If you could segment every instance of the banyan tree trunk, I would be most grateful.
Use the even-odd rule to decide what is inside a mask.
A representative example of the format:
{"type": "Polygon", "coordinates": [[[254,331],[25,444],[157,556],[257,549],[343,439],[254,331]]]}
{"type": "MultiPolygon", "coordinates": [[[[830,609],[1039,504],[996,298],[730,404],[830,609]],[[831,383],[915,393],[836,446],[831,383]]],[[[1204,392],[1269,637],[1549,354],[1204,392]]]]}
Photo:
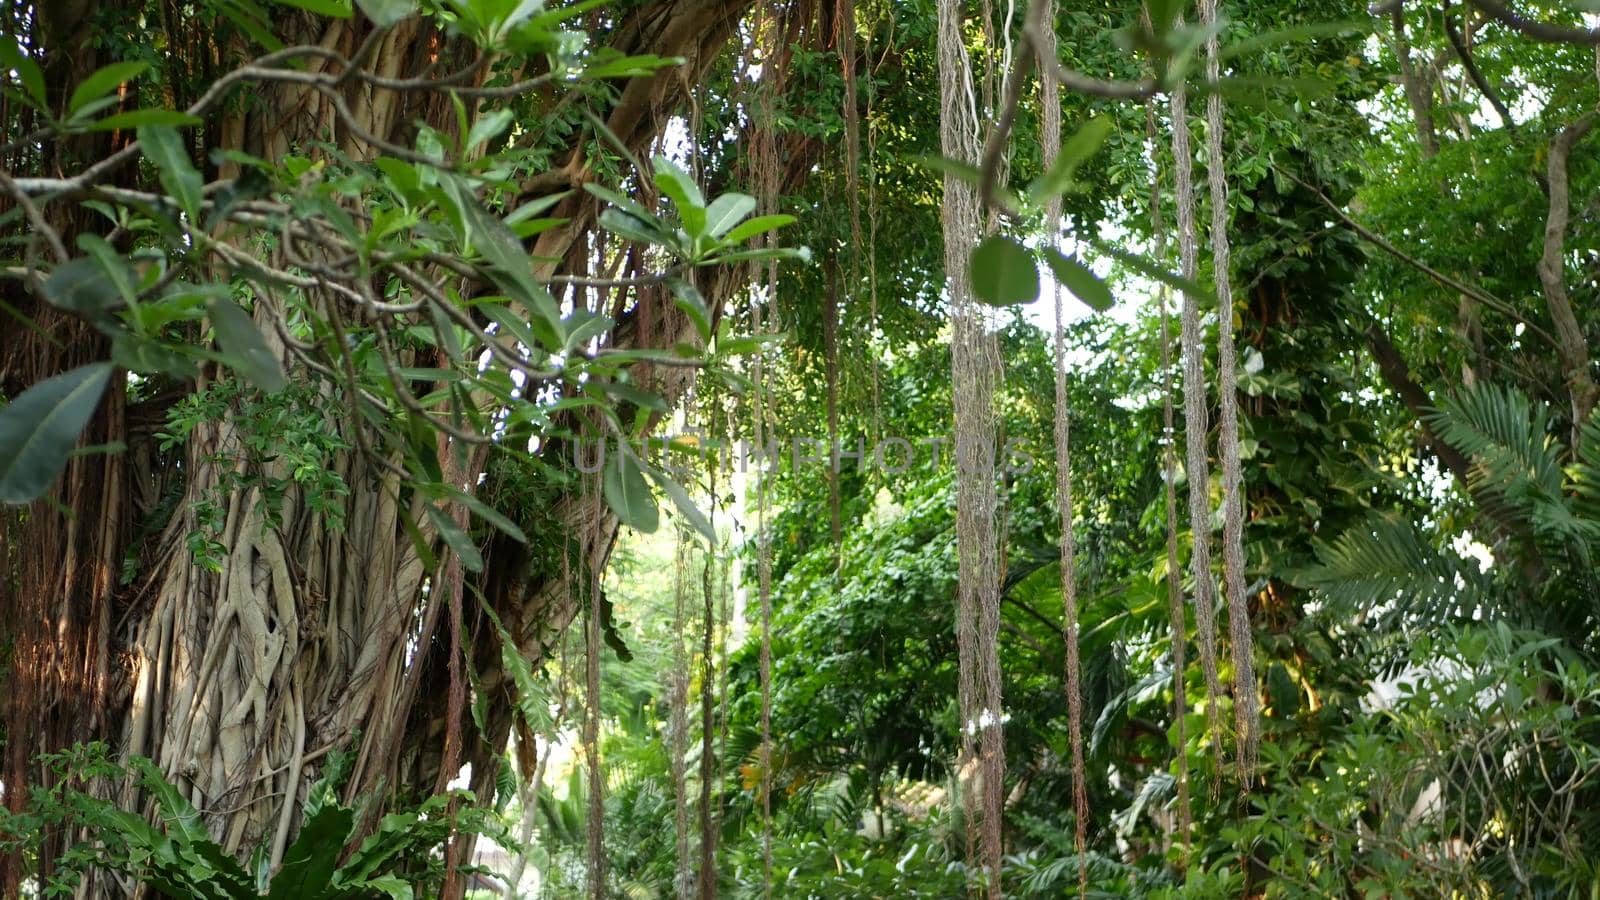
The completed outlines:
{"type": "MultiPolygon", "coordinates": [[[[511,704],[499,670],[499,637],[466,602],[461,645],[490,701],[484,735],[449,697],[464,690],[450,670],[449,619],[438,584],[463,588],[458,571],[425,567],[402,525],[404,496],[390,473],[355,451],[339,452],[332,462],[349,493],[313,503],[291,486],[269,520],[256,482],[280,463],[251,461],[238,409],[194,428],[178,465],[157,472],[155,440],[176,395],[130,400],[113,388],[81,441],[86,445],[125,441],[126,453],[80,456],[42,501],[0,517],[0,627],[14,651],[5,674],[5,803],[15,810],[26,804],[26,787],[47,777],[32,757],[80,741],[105,740],[120,752],[153,757],[205,815],[214,835],[235,851],[265,843],[277,858],[297,827],[300,799],[324,754],[335,748],[357,751],[348,794],[441,787],[462,762],[473,762],[474,787],[489,785],[511,726],[511,704]],[[189,537],[215,528],[217,544],[198,559],[189,537]],[[329,502],[342,511],[342,530],[330,524],[329,502]]],[[[627,9],[594,38],[628,53],[684,57],[686,67],[624,83],[604,119],[634,152],[643,153],[728,40],[750,0],[652,0],[627,9]]],[[[534,659],[574,618],[569,595],[537,575],[568,540],[578,541],[580,558],[602,566],[616,533],[616,521],[597,497],[575,494],[559,499],[551,533],[531,535],[529,546],[493,543],[475,585],[534,659]]],[[[336,119],[326,98],[290,87],[251,87],[252,103],[233,103],[203,133],[204,147],[237,149],[269,159],[319,154],[315,141],[331,141],[355,160],[378,154],[336,119]]],[[[9,397],[44,378],[108,355],[102,340],[85,324],[39,303],[17,280],[0,281],[0,299],[37,321],[53,342],[0,315],[0,389],[9,397]]],[[[104,59],[86,24],[100,11],[84,2],[38,5],[29,46],[37,48],[57,103],[104,59]]],[[[352,80],[347,101],[364,130],[407,146],[420,120],[448,134],[458,127],[447,94],[376,91],[352,80]]],[[[369,65],[382,76],[407,77],[470,51],[415,17],[384,36],[369,65]]],[[[183,16],[182,3],[151,4],[163,18],[173,66],[186,66],[190,85],[229,67],[240,53],[183,16]]],[[[631,297],[612,343],[614,347],[669,346],[693,333],[673,304],[631,297]]],[[[111,150],[114,135],[18,151],[10,171],[71,172],[111,150]]],[[[281,36],[352,54],[368,33],[368,23],[305,18],[278,23],[281,36]]],[[[562,204],[567,226],[541,235],[534,255],[561,260],[582,246],[597,211],[580,190],[562,204]]],[[[579,143],[560,169],[538,179],[533,191],[563,190],[589,177],[579,143]]],[[[353,422],[329,411],[319,426],[354,448],[353,422]]],[[[0,891],[18,895],[22,860],[0,860],[0,891]]],[[[77,207],[60,203],[47,209],[68,240],[86,225],[61,220],[77,207]]],[[[737,286],[732,274],[721,273],[704,286],[714,303],[737,286]]],[[[673,373],[658,373],[657,389],[672,399],[679,386],[673,373]]],[[[8,134],[32,125],[1,109],[8,134]]],[[[118,897],[121,887],[101,882],[86,893],[118,897]]],[[[202,156],[195,160],[209,179],[223,175],[202,156]]],[[[11,28],[27,18],[0,3],[11,28]]],[[[131,185],[139,173],[128,165],[121,175],[131,185]]]]}

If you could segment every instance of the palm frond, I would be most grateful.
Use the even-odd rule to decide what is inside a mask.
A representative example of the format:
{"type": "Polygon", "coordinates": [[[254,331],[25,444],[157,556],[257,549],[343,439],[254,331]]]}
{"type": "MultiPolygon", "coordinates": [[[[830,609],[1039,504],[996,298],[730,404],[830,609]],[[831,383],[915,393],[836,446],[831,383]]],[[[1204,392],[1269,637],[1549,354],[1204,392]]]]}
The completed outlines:
{"type": "Polygon", "coordinates": [[[1559,496],[1562,484],[1559,448],[1549,432],[1550,416],[1544,405],[1536,405],[1517,389],[1487,383],[1460,391],[1427,417],[1441,438],[1462,451],[1475,462],[1474,486],[1514,500],[1530,490],[1559,496]]]}
{"type": "Polygon", "coordinates": [[[1316,590],[1358,625],[1378,616],[1388,624],[1404,624],[1404,620],[1437,621],[1443,619],[1493,618],[1502,606],[1497,590],[1475,563],[1428,541],[1415,524],[1374,514],[1360,527],[1353,528],[1318,548],[1319,565],[1292,574],[1295,585],[1316,590]]]}

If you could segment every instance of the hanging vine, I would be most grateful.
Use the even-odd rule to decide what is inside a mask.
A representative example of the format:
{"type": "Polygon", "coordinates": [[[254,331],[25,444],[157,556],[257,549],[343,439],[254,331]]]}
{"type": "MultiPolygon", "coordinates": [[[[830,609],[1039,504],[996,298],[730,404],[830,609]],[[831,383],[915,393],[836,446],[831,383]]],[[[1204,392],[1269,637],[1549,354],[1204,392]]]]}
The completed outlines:
{"type": "MultiPolygon", "coordinates": [[[[1070,403],[1067,378],[1063,300],[1063,291],[1059,283],[1053,285],[1054,436],[1056,469],[1056,496],[1060,529],[1060,578],[1063,601],[1063,638],[1065,649],[1065,685],[1068,707],[1074,817],[1074,845],[1078,858],[1079,896],[1087,894],[1087,834],[1088,804],[1084,754],[1076,547],[1072,503],[1072,478],[1070,440],[1070,403]]],[[[1061,151],[1061,110],[1060,87],[1047,70],[1041,67],[1040,80],[1042,171],[1050,171],[1061,151]]],[[[1054,0],[1031,4],[1028,15],[1038,17],[1028,30],[1041,37],[1038,53],[1049,60],[1057,56],[1055,25],[1056,5],[1054,0]]],[[[1047,233],[1052,240],[1060,234],[1062,204],[1061,197],[1051,197],[1045,212],[1047,233]]]]}
{"type": "MultiPolygon", "coordinates": [[[[1223,566],[1234,674],[1233,703],[1237,741],[1237,762],[1242,789],[1248,790],[1258,751],[1259,712],[1253,661],[1253,645],[1244,577],[1242,472],[1239,454],[1238,390],[1234,338],[1228,226],[1228,192],[1223,141],[1223,100],[1221,92],[1213,90],[1207,96],[1207,168],[1212,213],[1211,242],[1218,314],[1218,388],[1220,399],[1219,455],[1223,473],[1223,566]]],[[[1200,0],[1201,24],[1208,33],[1206,71],[1210,83],[1220,79],[1216,0],[1200,0]]]]}
{"type": "MultiPolygon", "coordinates": [[[[587,893],[594,900],[605,900],[606,860],[604,849],[604,781],[602,773],[603,762],[600,745],[600,672],[602,597],[600,566],[594,560],[584,560],[584,593],[588,602],[584,605],[585,647],[585,703],[582,741],[587,761],[588,802],[587,807],[586,852],[587,893]]],[[[572,575],[568,555],[563,554],[563,576],[570,586],[572,575]]],[[[600,491],[599,478],[591,478],[593,491],[600,491]]]]}
{"type": "MultiPolygon", "coordinates": [[[[1218,670],[1214,597],[1211,567],[1207,394],[1204,355],[1200,317],[1200,299],[1191,289],[1184,289],[1181,313],[1181,329],[1188,508],[1192,538],[1191,561],[1199,652],[1207,693],[1207,718],[1218,765],[1212,776],[1212,788],[1217,791],[1220,772],[1222,730],[1219,709],[1222,693],[1218,670]]],[[[1172,88],[1170,101],[1176,208],[1180,250],[1180,271],[1186,283],[1193,284],[1197,272],[1198,238],[1196,227],[1192,155],[1185,86],[1181,82],[1172,88]]]]}
{"type": "MultiPolygon", "coordinates": [[[[1186,647],[1187,631],[1177,529],[1178,516],[1176,490],[1178,471],[1174,414],[1174,391],[1169,308],[1170,291],[1164,283],[1155,288],[1158,306],[1163,428],[1163,496],[1165,507],[1165,582],[1168,602],[1173,678],[1173,711],[1179,834],[1181,843],[1187,847],[1192,820],[1187,749],[1186,647]]],[[[1162,212],[1162,182],[1155,105],[1154,100],[1146,100],[1146,130],[1151,156],[1151,224],[1156,259],[1165,261],[1167,253],[1167,235],[1162,212]]]]}
{"type": "MultiPolygon", "coordinates": [[[[760,692],[758,763],[762,858],[762,897],[772,897],[773,843],[772,794],[772,576],[771,539],[768,526],[768,473],[758,467],[755,474],[757,581],[759,613],[759,641],[758,676],[760,692]]],[[[759,6],[755,33],[761,46],[780,49],[764,57],[756,107],[753,176],[764,212],[771,214],[777,211],[779,168],[776,129],[775,101],[781,87],[788,56],[781,49],[787,35],[780,18],[769,15],[766,4],[759,6]]],[[[767,407],[764,349],[758,349],[752,356],[752,432],[766,464],[767,407]]],[[[765,312],[775,301],[777,282],[776,264],[770,261],[760,272],[759,284],[751,291],[752,332],[763,335],[770,325],[765,312]]]]}
{"type": "Polygon", "coordinates": [[[691,542],[686,529],[679,527],[677,534],[674,558],[674,610],[672,630],[673,668],[669,693],[670,764],[674,791],[675,855],[674,891],[679,900],[685,900],[693,894],[694,877],[690,829],[690,807],[687,782],[689,665],[684,639],[687,626],[688,570],[691,542]]]}
{"type": "MultiPolygon", "coordinates": [[[[713,797],[717,766],[715,709],[717,673],[715,663],[716,601],[712,573],[718,545],[715,535],[715,502],[706,508],[711,526],[705,549],[701,576],[702,610],[701,680],[700,691],[702,739],[700,763],[700,850],[701,856],[700,897],[706,900],[716,897],[717,877],[717,846],[713,797]]],[[[714,455],[708,463],[709,492],[714,501],[717,489],[714,455]]]]}
{"type": "MultiPolygon", "coordinates": [[[[976,857],[989,896],[1000,895],[1001,835],[1005,769],[1000,676],[997,641],[999,616],[998,557],[996,542],[995,426],[993,396],[999,365],[997,340],[988,330],[987,317],[970,291],[969,255],[981,230],[981,211],[976,188],[947,173],[943,183],[942,212],[946,283],[952,326],[952,368],[957,476],[957,538],[958,552],[957,631],[962,754],[959,768],[965,782],[960,786],[970,851],[976,827],[979,847],[976,857]]],[[[940,0],[937,6],[941,109],[941,151],[946,158],[959,161],[976,160],[980,152],[978,114],[963,31],[964,4],[951,0],[940,0]]]]}

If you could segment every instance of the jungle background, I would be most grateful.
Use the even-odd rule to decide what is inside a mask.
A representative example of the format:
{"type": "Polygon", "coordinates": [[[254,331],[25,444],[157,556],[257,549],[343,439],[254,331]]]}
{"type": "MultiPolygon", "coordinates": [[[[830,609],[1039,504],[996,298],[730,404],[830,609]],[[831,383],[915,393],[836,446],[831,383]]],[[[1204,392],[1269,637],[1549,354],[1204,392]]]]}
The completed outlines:
{"type": "Polygon", "coordinates": [[[443,897],[1600,896],[1600,416],[1591,347],[1600,333],[1600,8],[1585,0],[1054,4],[1003,0],[522,0],[0,0],[0,690],[4,896],[443,897]],[[961,492],[974,484],[953,456],[965,380],[952,311],[971,283],[998,353],[992,434],[1028,459],[989,478],[1001,710],[979,722],[963,703],[961,492]],[[952,34],[962,52],[983,158],[947,159],[952,34]],[[1226,436],[1238,438],[1243,565],[1190,564],[1197,544],[1227,543],[1226,436]],[[965,272],[949,272],[951,196],[963,184],[982,200],[982,243],[965,272]],[[1193,390],[1179,363],[1220,371],[1219,338],[1237,350],[1237,391],[1193,390]],[[1210,516],[1184,516],[1193,420],[1217,468],[1195,485],[1210,516]],[[1243,613],[1249,640],[1201,633],[1196,601],[1243,613]],[[972,734],[1004,731],[1000,768],[975,769],[972,734]],[[1245,696],[1260,710],[1254,739],[1227,725],[1245,696]],[[1060,483],[1058,416],[1070,421],[1070,494],[1060,483]],[[1187,301],[1206,354],[1179,334],[1187,301]],[[980,792],[998,804],[979,821],[963,798],[980,792]],[[1201,662],[1217,639],[1218,693],[1201,662]],[[750,466],[739,447],[782,447],[750,466]],[[1178,165],[1175,124],[1196,140],[1178,165]]]}

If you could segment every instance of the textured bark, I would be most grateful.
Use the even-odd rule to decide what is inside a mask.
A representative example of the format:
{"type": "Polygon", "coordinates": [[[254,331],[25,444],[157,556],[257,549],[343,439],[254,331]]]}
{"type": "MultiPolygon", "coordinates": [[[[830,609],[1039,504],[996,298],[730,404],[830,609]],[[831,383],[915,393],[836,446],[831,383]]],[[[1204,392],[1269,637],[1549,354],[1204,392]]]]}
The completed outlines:
{"type": "Polygon", "coordinates": [[[1562,129],[1551,143],[1547,161],[1548,211],[1543,239],[1543,252],[1537,268],[1541,284],[1559,343],[1559,355],[1571,398],[1573,447],[1577,447],[1579,431],[1600,398],[1600,389],[1594,381],[1585,334],[1571,304],[1565,274],[1565,245],[1570,216],[1570,190],[1568,172],[1568,160],[1574,147],[1593,127],[1595,116],[1592,112],[1562,129]]]}
{"type": "Polygon", "coordinates": [[[1404,0],[1395,0],[1388,6],[1391,22],[1390,42],[1397,59],[1402,88],[1412,112],[1413,120],[1424,159],[1436,156],[1439,148],[1434,116],[1432,81],[1429,69],[1425,66],[1419,69],[1413,58],[1406,30],[1404,0]]]}

